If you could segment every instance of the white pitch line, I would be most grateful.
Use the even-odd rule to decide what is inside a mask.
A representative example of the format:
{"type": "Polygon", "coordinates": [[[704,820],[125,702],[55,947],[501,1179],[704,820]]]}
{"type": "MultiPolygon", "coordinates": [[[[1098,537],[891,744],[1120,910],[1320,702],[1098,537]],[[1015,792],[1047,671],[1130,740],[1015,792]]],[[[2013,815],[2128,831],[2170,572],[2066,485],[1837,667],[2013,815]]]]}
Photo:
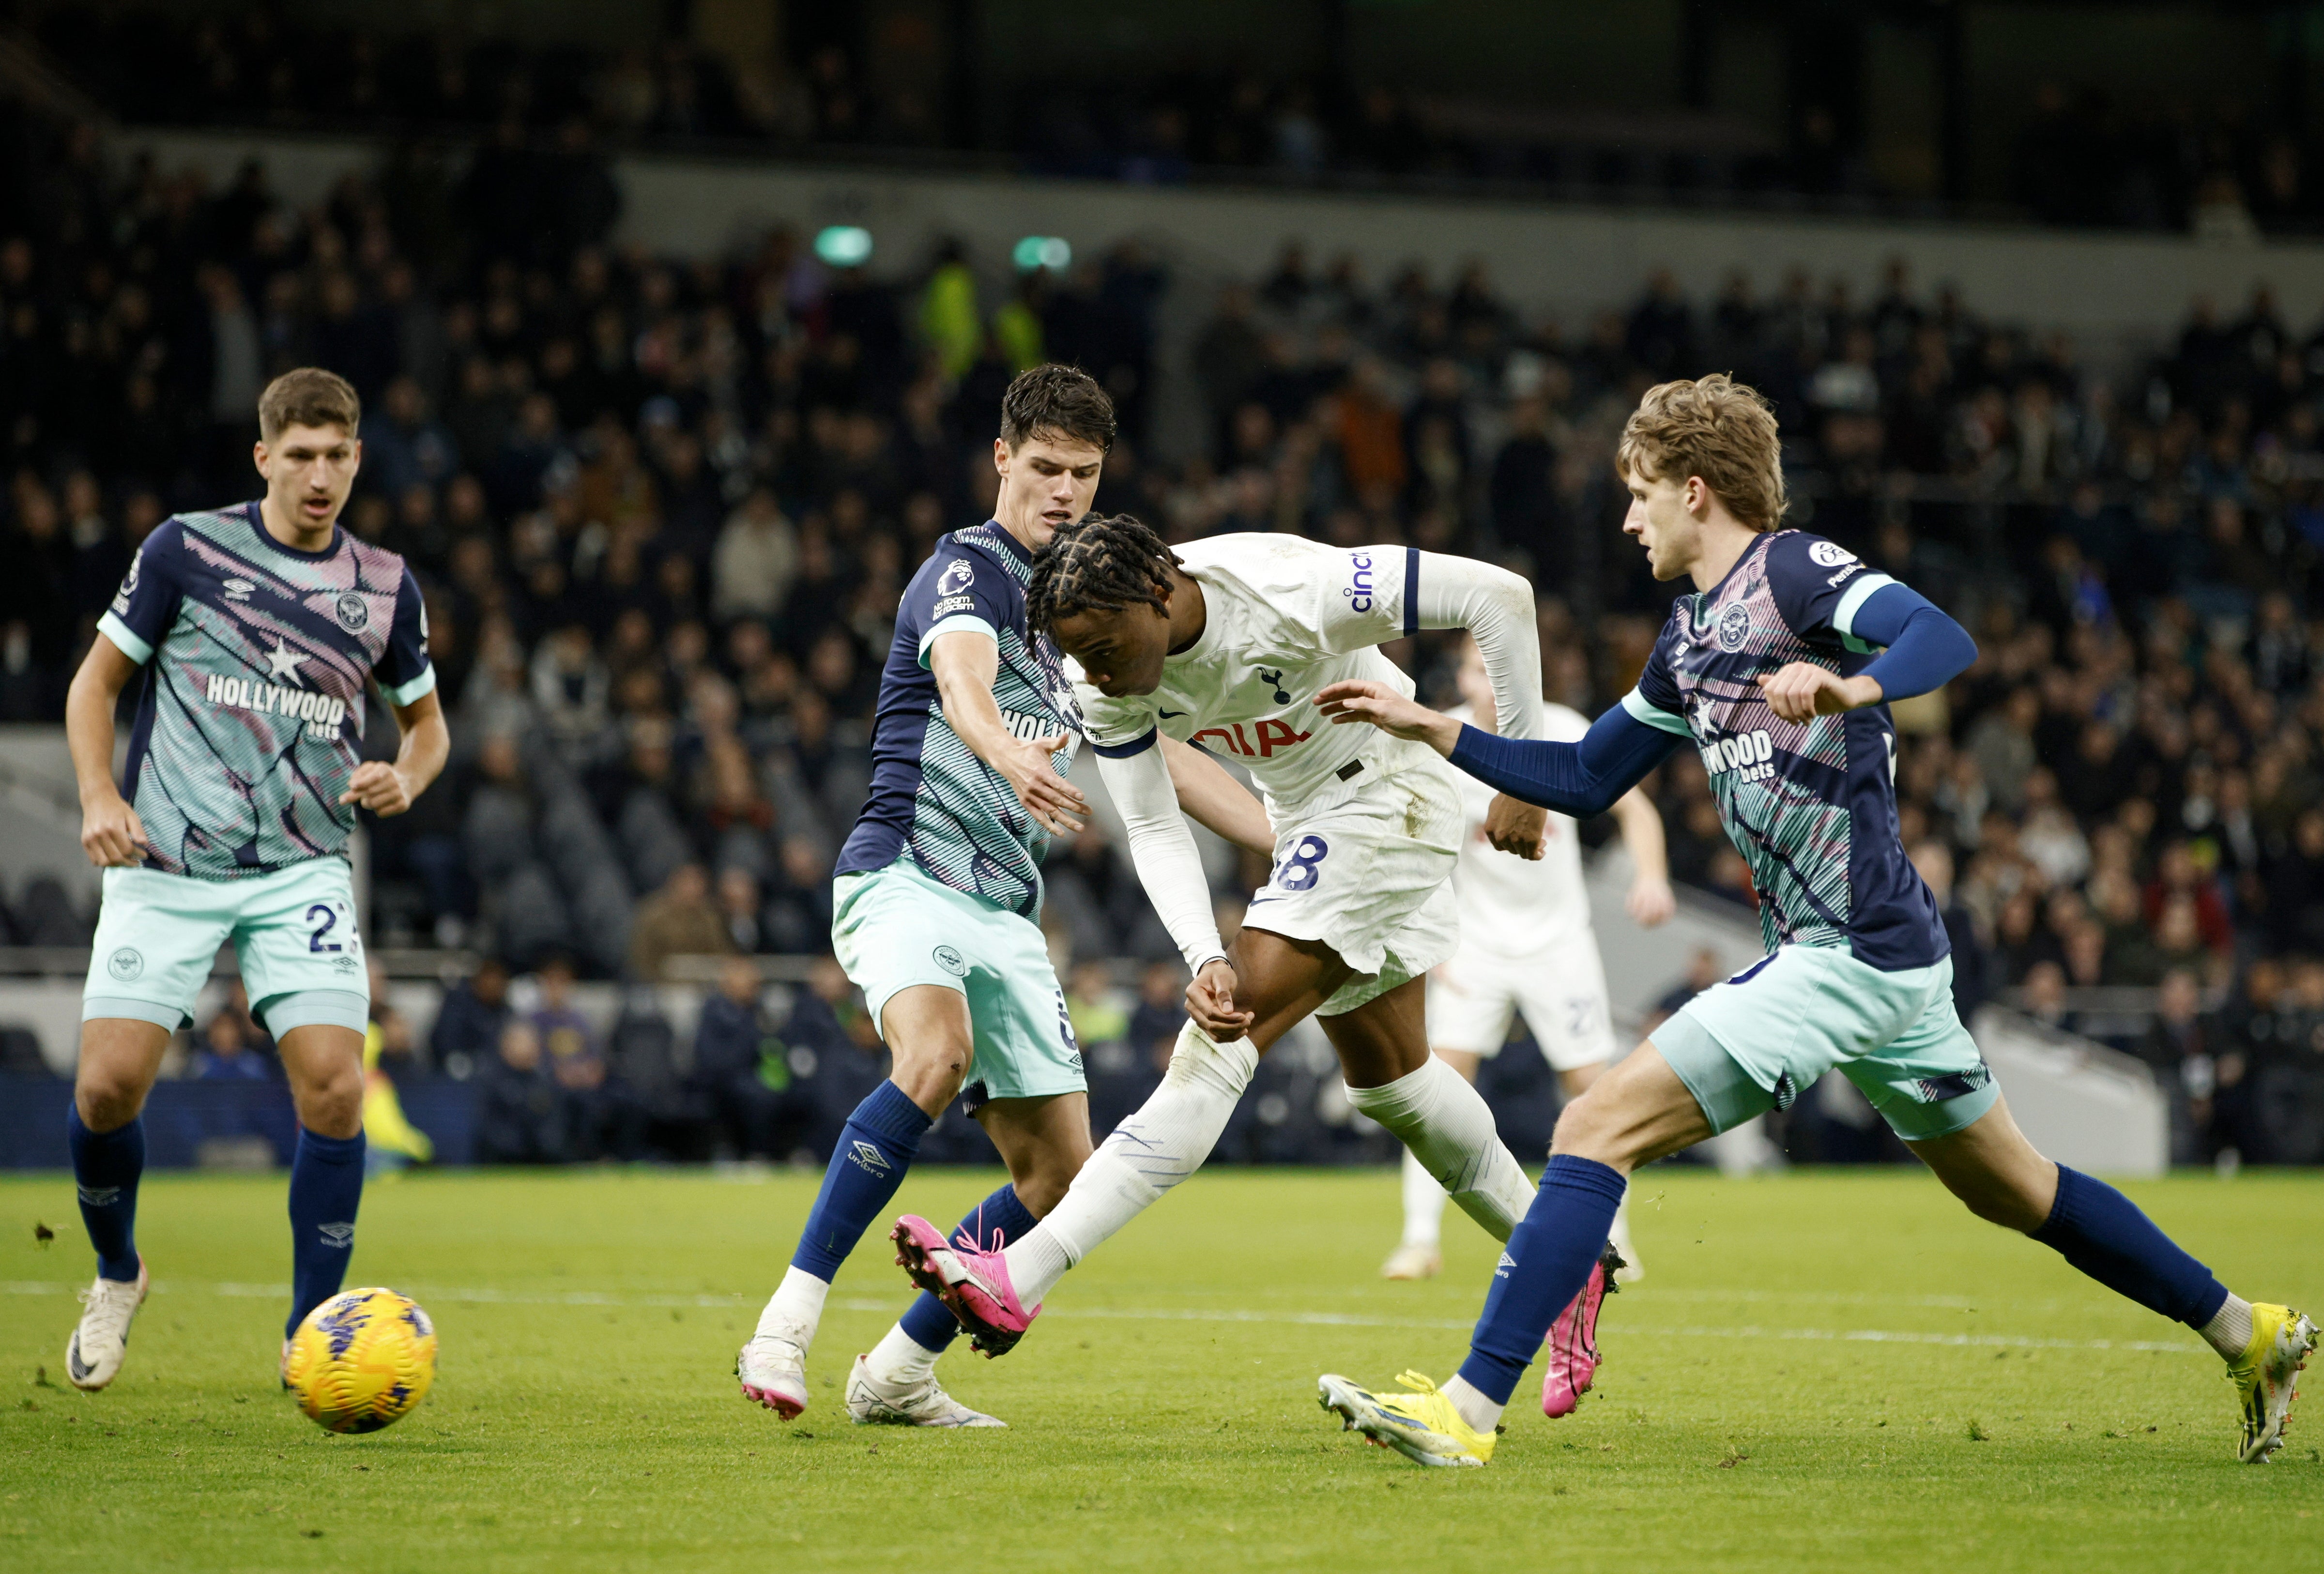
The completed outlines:
{"type": "MultiPolygon", "coordinates": [[[[1680,1325],[1657,1328],[1605,1329],[1605,1335],[1618,1339],[1641,1335],[1697,1339],[1915,1344],[1943,1347],[2192,1354],[2205,1348],[2198,1343],[2153,1340],[2076,1340],[2026,1336],[1863,1329],[1852,1330],[1680,1325]]],[[[1053,1318],[1341,1327],[1429,1331],[1468,1331],[1474,1320],[1415,1319],[1323,1312],[1268,1312],[1243,1309],[1155,1309],[1085,1307],[1057,1310],[1053,1318]]],[[[619,1293],[590,1291],[537,1293],[423,1285],[411,1287],[417,1299],[468,1303],[571,1307],[746,1309],[761,1304],[754,1297],[706,1293],[619,1293]]],[[[289,1296],[290,1285],[226,1283],[206,1285],[211,1294],[231,1298],[280,1299],[289,1296]]],[[[887,1314],[899,1310],[897,1301],[841,1297],[826,1303],[832,1310],[887,1314]]],[[[0,1294],[67,1293],[73,1285],[45,1281],[0,1281],[0,1294]]],[[[188,1288],[168,1281],[154,1281],[152,1291],[160,1294],[188,1288]]]]}

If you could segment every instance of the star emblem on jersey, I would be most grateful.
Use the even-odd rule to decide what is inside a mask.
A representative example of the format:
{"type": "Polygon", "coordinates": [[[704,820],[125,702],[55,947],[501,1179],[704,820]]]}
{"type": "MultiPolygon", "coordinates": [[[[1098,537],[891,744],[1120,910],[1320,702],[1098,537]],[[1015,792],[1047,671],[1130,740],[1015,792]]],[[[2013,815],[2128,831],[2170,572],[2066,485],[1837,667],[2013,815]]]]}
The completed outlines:
{"type": "Polygon", "coordinates": [[[1729,607],[1720,615],[1717,625],[1716,639],[1721,649],[1731,653],[1741,650],[1748,642],[1753,631],[1752,620],[1748,608],[1738,603],[1729,607]]]}
{"type": "Polygon", "coordinates": [[[266,653],[270,680],[287,680],[294,686],[302,682],[297,670],[299,666],[307,658],[303,653],[291,650],[279,636],[274,649],[266,653]]]}

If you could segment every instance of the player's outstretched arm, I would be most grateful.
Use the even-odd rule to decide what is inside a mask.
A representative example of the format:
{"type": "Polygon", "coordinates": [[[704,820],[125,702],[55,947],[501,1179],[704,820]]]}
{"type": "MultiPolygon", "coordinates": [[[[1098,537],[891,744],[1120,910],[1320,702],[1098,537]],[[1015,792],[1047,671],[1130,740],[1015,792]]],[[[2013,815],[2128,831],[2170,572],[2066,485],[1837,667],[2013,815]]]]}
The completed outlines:
{"type": "Polygon", "coordinates": [[[112,776],[115,712],[120,695],[140,665],[101,631],[69,686],[66,705],[67,735],[83,813],[81,843],[92,864],[101,867],[140,865],[151,845],[140,817],[122,795],[112,776]]]}
{"type": "Polygon", "coordinates": [[[998,644],[982,632],[963,630],[941,634],[928,649],[929,667],[936,679],[945,722],[970,750],[1008,781],[1028,815],[1053,834],[1072,834],[1083,830],[1088,805],[1079,790],[1056,774],[1051,756],[1068,741],[1065,732],[1031,741],[1016,739],[1002,720],[992,690],[999,666],[998,644]]]}
{"type": "Polygon", "coordinates": [[[1263,858],[1273,857],[1274,832],[1262,803],[1205,750],[1157,733],[1158,743],[1168,768],[1181,808],[1200,824],[1231,843],[1263,858]]]}
{"type": "Polygon", "coordinates": [[[1316,703],[1333,723],[1369,723],[1401,737],[1426,742],[1461,769],[1512,797],[1580,817],[1603,813],[1678,747],[1679,735],[1638,721],[1619,705],[1603,713],[1578,743],[1500,738],[1429,710],[1375,681],[1351,680],[1329,686],[1318,694],[1316,703]]]}
{"type": "Polygon", "coordinates": [[[403,814],[440,773],[448,757],[448,730],[437,693],[432,689],[406,704],[391,706],[400,731],[399,754],[392,763],[373,760],[358,765],[338,802],[361,805],[383,818],[403,814]]]}

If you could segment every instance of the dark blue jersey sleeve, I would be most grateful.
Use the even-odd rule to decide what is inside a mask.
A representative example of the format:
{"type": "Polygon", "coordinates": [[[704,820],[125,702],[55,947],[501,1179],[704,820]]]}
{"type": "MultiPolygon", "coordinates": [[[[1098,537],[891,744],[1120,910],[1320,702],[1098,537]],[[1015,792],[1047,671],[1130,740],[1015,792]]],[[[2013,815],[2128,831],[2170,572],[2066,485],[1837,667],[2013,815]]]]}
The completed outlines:
{"type": "Polygon", "coordinates": [[[1971,636],[1954,620],[1908,586],[1892,581],[1877,588],[1853,614],[1849,636],[1884,651],[1862,670],[1880,683],[1884,699],[1894,700],[1927,693],[1944,686],[1975,661],[1978,650],[1971,636]]]}
{"type": "Polygon", "coordinates": [[[393,706],[408,706],[436,688],[436,676],[429,658],[427,612],[422,594],[409,568],[405,568],[400,584],[389,640],[374,670],[383,695],[393,706]]]}
{"type": "Polygon", "coordinates": [[[980,550],[946,540],[920,568],[903,594],[899,614],[899,625],[916,631],[918,658],[923,668],[929,664],[931,641],[942,633],[978,630],[997,640],[1001,629],[1022,626],[1023,591],[1010,574],[980,550]]]}
{"type": "Polygon", "coordinates": [[[106,612],[99,618],[99,631],[140,666],[148,661],[175,621],[182,597],[182,584],[178,569],[184,548],[182,526],[173,518],[154,529],[142,545],[106,612]]]}
{"type": "Polygon", "coordinates": [[[1633,693],[1637,700],[1626,695],[1625,704],[1637,719],[1669,730],[1686,731],[1685,704],[1671,667],[1670,647],[1681,618],[1684,616],[1683,601],[1656,639],[1633,693]]]}
{"type": "Polygon", "coordinates": [[[1464,725],[1450,760],[1457,768],[1510,796],[1580,818],[1603,813],[1675,750],[1685,733],[1638,720],[1627,706],[1617,706],[1600,715],[1578,743],[1506,739],[1464,725]]]}
{"type": "Polygon", "coordinates": [[[1897,583],[1888,575],[1870,567],[1847,548],[1820,537],[1795,530],[1778,533],[1768,543],[1764,571],[1778,612],[1794,633],[1812,642],[1831,642],[1836,634],[1844,640],[1849,633],[1856,611],[1878,589],[1897,583]]]}

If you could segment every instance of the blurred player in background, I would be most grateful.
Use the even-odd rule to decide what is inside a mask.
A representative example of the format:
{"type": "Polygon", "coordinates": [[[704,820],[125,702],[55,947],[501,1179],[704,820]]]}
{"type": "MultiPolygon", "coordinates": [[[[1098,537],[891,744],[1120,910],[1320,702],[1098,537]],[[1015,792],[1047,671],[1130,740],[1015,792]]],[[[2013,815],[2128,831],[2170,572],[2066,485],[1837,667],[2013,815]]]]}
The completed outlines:
{"type": "MultiPolygon", "coordinates": [[[[2103,1285],[2199,1332],[2226,1361],[2242,1412],[2238,1459],[2263,1462],[2275,1450],[2316,1327],[2293,1309],[2238,1298],[2112,1186],[2043,1156],[2020,1130],[1953,1003],[1950,943],[1938,905],[1900,842],[1893,778],[1896,743],[1888,702],[1938,690],[1969,667],[1978,652],[1966,631],[1927,600],[1834,542],[1780,526],[1786,501],[1776,420],[1760,395],[1718,374],[1653,387],[1625,426],[1616,465],[1632,499],[1624,529],[1644,547],[1658,580],[1688,579],[1634,689],[1574,743],[1497,738],[1416,705],[1403,690],[1379,683],[1341,683],[1323,697],[1336,723],[1366,723],[1428,746],[1499,790],[1575,815],[1601,812],[1682,745],[1701,750],[1727,834],[1749,864],[1769,953],[1745,971],[1695,996],[1563,1113],[1539,1192],[1498,1264],[1465,1362],[1443,1388],[1407,1373],[1406,1395],[1377,1395],[1334,1374],[1320,1379],[1321,1400],[1351,1427],[1425,1465],[1484,1465],[1512,1391],[1539,1346],[1543,1320],[1580,1298],[1591,1325],[1612,1218],[1636,1168],[1789,1104],[1831,1069],[1842,1072],[1948,1189],[1980,1218],[2024,1232],[2103,1285]]],[[[1545,1385],[1545,1411],[1563,1396],[1545,1385]]]]}
{"type": "MultiPolygon", "coordinates": [[[[1530,861],[1493,848],[1485,830],[1494,792],[1463,772],[1458,778],[1467,830],[1453,877],[1461,937],[1455,955],[1429,973],[1426,988],[1427,1034],[1434,1053],[1473,1084],[1481,1062],[1499,1054],[1520,1012],[1569,1101],[1591,1085],[1617,1053],[1609,994],[1591,922],[1575,820],[1560,814],[1548,816],[1540,859],[1530,861]]],[[[1634,868],[1627,911],[1643,927],[1657,927],[1675,911],[1659,815],[1643,791],[1633,789],[1611,807],[1634,868]]],[[[1440,1225],[1447,1195],[1407,1148],[1403,1160],[1404,1231],[1381,1272],[1391,1280],[1428,1279],[1441,1271],[1440,1225]]],[[[1456,680],[1463,704],[1447,713],[1484,732],[1496,732],[1493,694],[1474,639],[1465,640],[1456,680]]],[[[1543,736],[1572,742],[1586,733],[1588,720],[1564,705],[1544,704],[1543,736]]],[[[1610,1241],[1625,1262],[1616,1278],[1629,1283],[1643,1273],[1628,1231],[1627,1209],[1617,1214],[1610,1241]]]]}
{"type": "MultiPolygon", "coordinates": [[[[1039,923],[1041,862],[1052,834],[1080,832],[1088,805],[1066,779],[1080,723],[1055,645],[1027,626],[1025,589],[1036,550],[1088,511],[1116,429],[1112,402],[1092,378],[1074,368],[1047,364],[1018,376],[1004,396],[993,460],[1001,478],[992,521],[946,534],[905,590],[878,701],[872,789],[836,864],[832,943],[892,1054],[891,1074],[849,1116],[788,1270],[736,1362],[742,1395],[793,1420],[809,1403],[805,1362],[835,1273],[899,1186],[925,1134],[956,1096],[991,1137],[1012,1177],[957,1226],[963,1242],[992,1247],[1022,1236],[1056,1204],[1091,1151],[1084,1069],[1039,923]]],[[[952,1399],[935,1378],[936,1362],[959,1331],[951,1312],[926,1296],[849,1373],[845,1406],[857,1423],[987,1427],[1003,1424],[952,1399]]],[[[1213,760],[1183,747],[1172,756],[1180,805],[1230,839],[1265,848],[1268,836],[1258,803],[1213,760]]]]}
{"type": "Polygon", "coordinates": [[[133,1231],[145,1146],[140,1113],[171,1036],[189,1017],[221,943],[232,940],[254,1015],[276,1041],[300,1127],[289,1183],[294,1269],[285,1340],[309,1310],[339,1291],[351,1255],[366,1158],[362,1113],[370,993],[346,847],[360,805],[383,816],[403,813],[442,769],[448,750],[420,590],[400,556],[352,538],[337,524],[361,465],[357,394],[337,374],[309,367],[282,374],[263,392],[255,463],[267,485],[261,502],[172,517],[143,542],[69,690],[66,726],[83,809],[82,846],[106,874],[85,993],[81,1051],[68,1133],[82,1214],[98,1258],[97,1275],[65,1355],[69,1380],[82,1389],[102,1389],[116,1376],[149,1278],[133,1231]],[[394,761],[359,759],[370,680],[389,704],[401,737],[394,761]],[[145,670],[122,784],[111,778],[116,701],[141,667],[145,670]]]}
{"type": "MultiPolygon", "coordinates": [[[[1122,516],[1088,519],[1058,533],[1035,561],[1028,614],[1081,668],[1074,696],[1145,890],[1194,976],[1185,990],[1189,1014],[1162,1084],[1091,1156],[1054,1213],[1004,1251],[960,1247],[917,1216],[899,1220],[894,1235],[915,1282],[941,1296],[988,1355],[1011,1348],[1062,1274],[1203,1164],[1266,1052],[1296,1023],[1314,1014],[1340,1057],[1352,1107],[1392,1131],[1488,1232],[1506,1239],[1531,1190],[1477,1091],[1427,1049],[1422,976],[1454,952],[1458,922],[1450,879],[1464,837],[1458,776],[1429,750],[1322,725],[1314,700],[1329,684],[1360,677],[1408,695],[1412,683],[1378,648],[1424,629],[1468,629],[1479,643],[1498,713],[1514,737],[1539,736],[1541,671],[1532,586],[1512,573],[1470,559],[1388,545],[1341,549],[1280,533],[1225,533],[1173,550],[1146,524],[1122,516]],[[1193,838],[1174,798],[1166,739],[1213,747],[1238,759],[1264,794],[1275,864],[1228,953],[1193,838]]],[[[1538,857],[1545,815],[1504,797],[1486,815],[1494,845],[1538,857]]]]}

